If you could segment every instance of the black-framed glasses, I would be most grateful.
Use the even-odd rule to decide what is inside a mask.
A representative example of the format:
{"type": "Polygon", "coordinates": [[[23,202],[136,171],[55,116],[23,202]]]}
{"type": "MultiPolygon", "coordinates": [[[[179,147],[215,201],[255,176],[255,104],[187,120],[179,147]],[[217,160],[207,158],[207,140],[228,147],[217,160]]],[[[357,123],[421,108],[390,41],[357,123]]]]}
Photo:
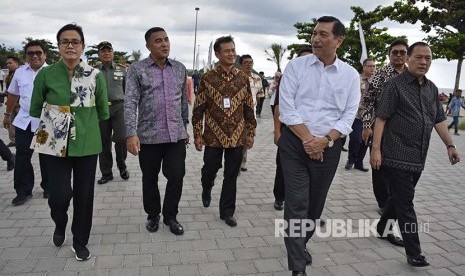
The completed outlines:
{"type": "Polygon", "coordinates": [[[82,42],[81,40],[74,39],[72,40],[62,40],[58,41],[59,46],[66,47],[70,46],[69,45],[70,43],[73,47],[77,47],[79,46],[83,43],[82,42]]]}
{"type": "Polygon", "coordinates": [[[396,55],[405,56],[407,53],[407,51],[403,50],[392,50],[391,53],[393,55],[398,56],[396,55]]]}
{"type": "Polygon", "coordinates": [[[32,58],[32,57],[36,56],[40,58],[42,56],[43,52],[41,51],[29,51],[25,53],[27,54],[26,55],[32,58]]]}

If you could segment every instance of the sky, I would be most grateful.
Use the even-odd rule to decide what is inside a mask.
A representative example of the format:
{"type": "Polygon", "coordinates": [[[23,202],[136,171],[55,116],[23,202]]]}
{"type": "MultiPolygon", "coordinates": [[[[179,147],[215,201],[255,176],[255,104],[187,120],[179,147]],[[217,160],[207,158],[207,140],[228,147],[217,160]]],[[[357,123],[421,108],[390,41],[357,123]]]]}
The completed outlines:
{"type": "MultiPolygon", "coordinates": [[[[140,50],[143,57],[147,57],[149,53],[145,46],[144,34],[149,28],[157,26],[164,28],[170,38],[171,44],[170,57],[182,62],[189,69],[193,68],[195,23],[196,15],[195,7],[199,7],[196,46],[199,50],[200,67],[203,67],[203,61],[207,62],[209,43],[222,35],[232,35],[235,40],[237,55],[250,54],[254,60],[254,70],[264,71],[267,76],[272,76],[277,69],[274,63],[267,60],[264,51],[273,43],[278,43],[284,46],[294,43],[304,43],[296,38],[295,22],[309,22],[313,19],[325,15],[337,16],[347,27],[354,15],[349,6],[360,6],[367,12],[379,5],[387,6],[395,0],[368,1],[364,0],[327,0],[323,1],[301,0],[259,0],[255,1],[243,0],[168,0],[106,1],[84,0],[77,1],[61,0],[43,0],[39,1],[17,0],[2,0],[0,12],[0,42],[9,47],[21,48],[26,36],[56,42],[56,33],[63,25],[74,22],[83,27],[86,45],[93,45],[105,40],[110,41],[116,51],[125,51],[131,54],[133,50],[140,50]]],[[[458,61],[434,60],[427,77],[434,81],[439,88],[453,88],[458,61]]],[[[391,35],[406,35],[411,43],[421,40],[427,35],[420,30],[420,25],[402,24],[383,20],[377,27],[388,27],[391,35]]],[[[461,78],[460,87],[465,88],[464,68],[461,78]]],[[[286,65],[289,52],[286,52],[282,67],[286,65]]]]}

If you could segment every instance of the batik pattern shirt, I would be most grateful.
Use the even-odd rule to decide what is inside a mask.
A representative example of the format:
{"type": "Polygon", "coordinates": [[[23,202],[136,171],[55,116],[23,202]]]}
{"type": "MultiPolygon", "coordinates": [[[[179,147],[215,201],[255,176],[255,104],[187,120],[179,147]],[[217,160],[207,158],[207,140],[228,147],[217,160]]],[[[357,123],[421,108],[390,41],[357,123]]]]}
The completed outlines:
{"type": "Polygon", "coordinates": [[[211,147],[224,148],[231,148],[243,146],[246,136],[253,137],[255,136],[256,121],[253,103],[253,99],[248,76],[238,69],[233,67],[229,74],[224,71],[220,65],[203,75],[200,84],[197,97],[195,101],[193,112],[192,121],[195,139],[203,138],[204,145],[211,147]],[[225,101],[229,102],[229,107],[224,107],[225,101]]]}
{"type": "Polygon", "coordinates": [[[376,116],[386,121],[384,129],[381,148],[382,156],[382,165],[384,166],[406,171],[417,172],[423,171],[427,155],[432,130],[435,125],[446,120],[442,105],[439,100],[438,89],[434,83],[425,78],[421,86],[416,76],[415,76],[407,70],[398,76],[391,79],[386,83],[381,94],[376,111],[376,116]]]}
{"type": "Polygon", "coordinates": [[[363,128],[372,128],[374,124],[375,118],[375,111],[377,103],[380,97],[381,92],[386,82],[393,77],[399,75],[399,74],[391,64],[390,64],[377,70],[375,73],[369,88],[366,94],[362,97],[364,109],[362,113],[362,118],[363,128]]]}
{"type": "Polygon", "coordinates": [[[137,135],[141,144],[152,144],[175,143],[188,137],[186,127],[189,122],[188,117],[187,84],[186,83],[187,75],[185,66],[179,62],[168,58],[163,68],[156,65],[152,58],[149,57],[131,65],[127,74],[126,85],[126,92],[124,105],[125,113],[125,124],[128,137],[137,135]]]}

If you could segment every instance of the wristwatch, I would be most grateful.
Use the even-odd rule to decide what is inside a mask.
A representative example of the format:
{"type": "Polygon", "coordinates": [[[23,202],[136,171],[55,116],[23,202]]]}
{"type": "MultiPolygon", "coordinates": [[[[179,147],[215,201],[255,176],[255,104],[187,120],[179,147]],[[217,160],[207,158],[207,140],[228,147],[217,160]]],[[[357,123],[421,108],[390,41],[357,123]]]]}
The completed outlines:
{"type": "Polygon", "coordinates": [[[456,145],[450,144],[448,146],[447,144],[447,149],[452,148],[456,149],[456,145]]]}
{"type": "Polygon", "coordinates": [[[328,142],[328,148],[331,148],[334,144],[334,142],[332,138],[330,137],[332,136],[326,135],[324,136],[327,138],[328,142]]]}

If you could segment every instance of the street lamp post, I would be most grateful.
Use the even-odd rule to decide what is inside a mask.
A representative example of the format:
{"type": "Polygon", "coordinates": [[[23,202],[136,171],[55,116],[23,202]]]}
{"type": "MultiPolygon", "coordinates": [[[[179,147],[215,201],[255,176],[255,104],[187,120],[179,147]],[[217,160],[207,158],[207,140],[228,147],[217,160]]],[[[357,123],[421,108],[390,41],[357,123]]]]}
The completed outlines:
{"type": "Polygon", "coordinates": [[[197,6],[195,9],[196,13],[195,28],[194,44],[194,48],[193,65],[193,69],[192,67],[193,71],[192,70],[193,74],[195,69],[196,53],[196,44],[197,28],[197,21],[199,8],[197,6]]]}

